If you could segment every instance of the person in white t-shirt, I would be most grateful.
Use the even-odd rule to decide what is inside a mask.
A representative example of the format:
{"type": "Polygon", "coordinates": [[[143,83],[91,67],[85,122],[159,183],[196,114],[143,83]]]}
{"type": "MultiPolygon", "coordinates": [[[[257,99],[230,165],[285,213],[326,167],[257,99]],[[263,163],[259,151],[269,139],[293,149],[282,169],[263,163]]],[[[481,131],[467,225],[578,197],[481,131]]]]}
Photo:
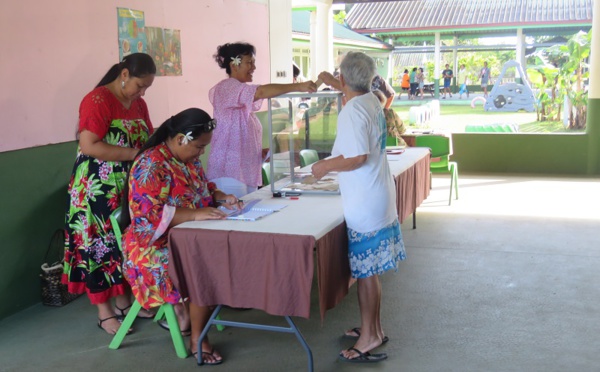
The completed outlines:
{"type": "MultiPolygon", "coordinates": [[[[357,279],[361,322],[360,326],[346,331],[345,336],[356,339],[354,346],[340,352],[339,359],[352,363],[378,362],[387,358],[385,353],[374,354],[370,352],[389,340],[383,331],[380,318],[381,298],[381,285],[378,276],[391,269],[397,269],[398,262],[406,257],[396,209],[396,195],[394,182],[386,156],[386,122],[380,102],[370,90],[371,82],[375,73],[375,64],[372,58],[361,52],[349,52],[340,65],[339,85],[347,100],[338,118],[337,133],[331,156],[312,165],[312,173],[318,180],[333,170],[339,172],[338,176],[349,241],[348,251],[352,277],[357,279]]],[[[331,85],[332,75],[325,72],[318,76],[327,84],[331,85]]]]}

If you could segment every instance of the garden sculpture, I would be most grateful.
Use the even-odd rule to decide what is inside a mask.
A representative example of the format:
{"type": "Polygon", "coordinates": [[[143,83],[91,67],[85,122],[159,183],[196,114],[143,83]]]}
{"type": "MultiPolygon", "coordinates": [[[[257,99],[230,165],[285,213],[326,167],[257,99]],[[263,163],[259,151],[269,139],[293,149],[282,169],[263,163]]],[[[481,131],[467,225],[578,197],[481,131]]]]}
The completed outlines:
{"type": "Polygon", "coordinates": [[[492,111],[515,112],[521,109],[530,112],[534,112],[534,96],[523,69],[521,65],[516,61],[512,60],[505,63],[501,72],[496,81],[500,83],[507,69],[512,67],[516,68],[523,83],[516,83],[494,84],[493,88],[488,97],[484,105],[485,111],[492,111]]]}

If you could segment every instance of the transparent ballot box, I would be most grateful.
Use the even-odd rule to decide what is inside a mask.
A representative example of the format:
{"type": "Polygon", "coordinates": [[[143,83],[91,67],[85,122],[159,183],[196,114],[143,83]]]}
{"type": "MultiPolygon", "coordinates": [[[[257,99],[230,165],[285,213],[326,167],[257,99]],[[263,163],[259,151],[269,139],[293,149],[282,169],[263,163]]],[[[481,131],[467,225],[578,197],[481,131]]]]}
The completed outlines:
{"type": "Polygon", "coordinates": [[[267,171],[272,193],[280,196],[309,193],[339,194],[339,188],[336,175],[329,174],[317,181],[311,176],[311,165],[316,161],[330,156],[336,136],[338,114],[342,106],[342,92],[321,91],[313,93],[289,93],[268,100],[268,115],[270,155],[267,171]]]}

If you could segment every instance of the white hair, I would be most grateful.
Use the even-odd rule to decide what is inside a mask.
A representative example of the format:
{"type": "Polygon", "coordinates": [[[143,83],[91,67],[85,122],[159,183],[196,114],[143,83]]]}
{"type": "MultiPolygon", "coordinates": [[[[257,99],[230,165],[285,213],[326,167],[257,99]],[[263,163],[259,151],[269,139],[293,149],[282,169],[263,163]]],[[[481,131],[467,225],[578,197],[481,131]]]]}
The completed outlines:
{"type": "Polygon", "coordinates": [[[363,52],[349,52],[340,64],[340,72],[343,77],[345,82],[353,91],[360,92],[369,92],[371,89],[371,84],[375,75],[376,69],[374,60],[363,52]]]}

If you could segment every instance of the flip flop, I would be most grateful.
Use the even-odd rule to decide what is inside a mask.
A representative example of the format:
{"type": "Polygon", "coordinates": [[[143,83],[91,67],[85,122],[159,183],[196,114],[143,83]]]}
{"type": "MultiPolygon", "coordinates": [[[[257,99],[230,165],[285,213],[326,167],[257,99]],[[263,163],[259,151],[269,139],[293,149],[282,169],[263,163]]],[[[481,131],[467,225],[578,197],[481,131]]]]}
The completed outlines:
{"type": "MultiPolygon", "coordinates": [[[[198,363],[198,365],[214,365],[218,365],[223,363],[223,359],[217,360],[215,355],[214,354],[214,347],[213,347],[210,352],[206,352],[202,351],[200,355],[204,355],[211,356],[216,359],[212,362],[207,362],[203,360],[202,363],[203,364],[198,363]]],[[[195,352],[191,354],[194,358],[194,359],[198,360],[197,355],[199,353],[195,352]]]]}
{"type": "MultiPolygon", "coordinates": [[[[170,328],[167,321],[165,320],[158,320],[157,322],[160,327],[168,331],[170,331],[170,328]]],[[[191,334],[191,328],[189,328],[185,330],[181,330],[181,335],[184,337],[190,336],[191,334]]]]}
{"type": "Polygon", "coordinates": [[[353,351],[359,354],[356,358],[348,358],[344,356],[340,353],[338,356],[339,360],[351,363],[376,363],[387,359],[387,353],[382,353],[372,354],[369,352],[362,352],[353,347],[346,350],[349,351],[353,351]]]}
{"type": "MultiPolygon", "coordinates": [[[[131,308],[132,304],[129,305],[124,308],[119,308],[115,303],[115,312],[119,318],[125,318],[127,314],[126,311],[131,308]]],[[[136,318],[143,319],[153,319],[154,317],[154,315],[150,316],[149,317],[140,315],[140,313],[138,313],[136,317],[136,318]]]]}
{"type": "MultiPolygon", "coordinates": [[[[111,335],[115,335],[116,333],[112,334],[114,333],[107,332],[109,331],[103,327],[102,324],[104,322],[111,319],[118,319],[116,320],[120,322],[118,323],[122,323],[122,322],[119,316],[115,315],[115,316],[108,317],[104,319],[102,319],[98,318],[98,321],[97,326],[101,329],[107,333],[111,335]]],[[[133,330],[134,329],[130,328],[129,329],[126,334],[127,335],[131,334],[133,330]]]]}
{"type": "MultiPolygon", "coordinates": [[[[345,334],[341,337],[352,339],[358,339],[360,336],[360,328],[357,327],[352,329],[349,331],[356,333],[356,336],[352,335],[345,334]]],[[[389,337],[388,336],[384,336],[382,340],[382,345],[388,342],[389,341],[389,337]]]]}

